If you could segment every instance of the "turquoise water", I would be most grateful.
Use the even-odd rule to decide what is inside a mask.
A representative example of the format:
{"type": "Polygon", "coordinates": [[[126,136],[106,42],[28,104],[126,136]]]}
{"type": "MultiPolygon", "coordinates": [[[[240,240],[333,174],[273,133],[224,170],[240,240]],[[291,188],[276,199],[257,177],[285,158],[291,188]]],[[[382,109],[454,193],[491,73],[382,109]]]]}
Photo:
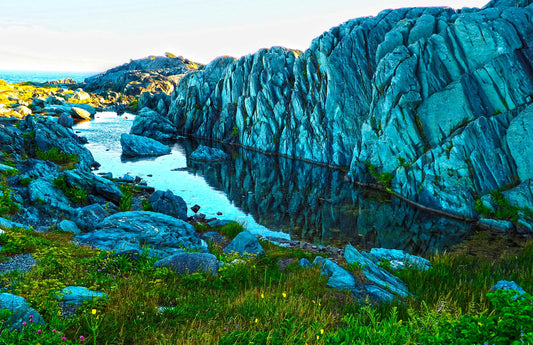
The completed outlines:
{"type": "Polygon", "coordinates": [[[65,72],[43,71],[22,71],[4,70],[0,70],[0,79],[7,81],[8,83],[31,82],[44,82],[67,78],[71,78],[77,82],[83,82],[85,78],[96,74],[99,72],[65,72]]]}

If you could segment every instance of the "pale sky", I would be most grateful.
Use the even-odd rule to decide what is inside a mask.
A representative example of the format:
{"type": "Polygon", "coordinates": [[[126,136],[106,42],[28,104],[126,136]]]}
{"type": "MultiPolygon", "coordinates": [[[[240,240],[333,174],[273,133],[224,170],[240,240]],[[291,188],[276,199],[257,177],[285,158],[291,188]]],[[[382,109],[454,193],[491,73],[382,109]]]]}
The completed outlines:
{"type": "Polygon", "coordinates": [[[482,7],[490,0],[224,0],[0,0],[0,70],[102,71],[129,61],[151,55],[162,55],[167,51],[205,64],[222,55],[240,57],[266,47],[279,46],[303,50],[307,49],[314,38],[333,27],[353,18],[375,15],[384,9],[421,6],[482,7]]]}

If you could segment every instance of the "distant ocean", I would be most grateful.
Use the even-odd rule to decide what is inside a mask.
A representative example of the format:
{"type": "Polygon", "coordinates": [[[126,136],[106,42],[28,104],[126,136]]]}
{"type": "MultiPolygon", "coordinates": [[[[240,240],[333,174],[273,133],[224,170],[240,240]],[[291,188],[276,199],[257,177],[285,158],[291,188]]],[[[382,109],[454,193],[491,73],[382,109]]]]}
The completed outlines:
{"type": "Polygon", "coordinates": [[[31,82],[44,82],[67,78],[71,78],[77,82],[83,82],[85,78],[99,73],[97,72],[63,72],[41,71],[24,71],[4,70],[0,70],[0,79],[7,81],[8,83],[31,82]]]}

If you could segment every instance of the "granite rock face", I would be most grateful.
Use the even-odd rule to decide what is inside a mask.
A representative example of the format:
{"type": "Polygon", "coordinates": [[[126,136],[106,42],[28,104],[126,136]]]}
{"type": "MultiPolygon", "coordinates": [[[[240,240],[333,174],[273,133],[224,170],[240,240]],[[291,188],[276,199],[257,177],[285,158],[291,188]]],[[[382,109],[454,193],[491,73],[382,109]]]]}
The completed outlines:
{"type": "Polygon", "coordinates": [[[530,116],[533,90],[533,7],[530,0],[516,1],[492,1],[482,9],[414,8],[383,11],[375,17],[354,19],[332,29],[314,40],[309,49],[302,53],[278,47],[262,50],[239,59],[225,57],[215,60],[203,69],[185,76],[172,94],[168,116],[182,133],[236,143],[258,150],[337,166],[350,167],[350,176],[354,181],[371,182],[375,180],[369,170],[370,165],[379,173],[389,173],[393,176],[391,189],[416,202],[432,208],[469,218],[477,218],[474,195],[479,197],[504,186],[528,182],[531,162],[523,157],[533,156],[533,146],[528,145],[527,133],[531,130],[530,116]]]}

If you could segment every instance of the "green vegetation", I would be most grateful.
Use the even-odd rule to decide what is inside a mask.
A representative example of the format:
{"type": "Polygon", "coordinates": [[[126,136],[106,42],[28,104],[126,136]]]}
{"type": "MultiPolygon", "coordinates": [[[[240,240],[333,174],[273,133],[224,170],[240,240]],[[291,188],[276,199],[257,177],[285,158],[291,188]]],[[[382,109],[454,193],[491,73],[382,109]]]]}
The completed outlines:
{"type": "MultiPolygon", "coordinates": [[[[166,268],[152,269],[156,260],[143,255],[136,261],[123,257],[109,257],[108,253],[71,244],[71,234],[60,232],[37,233],[29,230],[11,229],[0,235],[0,258],[15,254],[33,252],[38,264],[27,274],[11,273],[0,276],[0,285],[7,291],[24,297],[44,317],[47,327],[35,328],[31,324],[25,333],[12,332],[0,325],[0,344],[14,344],[12,339],[24,339],[25,344],[57,344],[57,330],[61,330],[67,344],[79,343],[81,335],[88,344],[358,344],[506,344],[533,342],[533,298],[528,294],[517,298],[513,292],[488,293],[491,286],[499,279],[514,280],[527,291],[533,291],[533,240],[520,249],[490,250],[491,257],[470,255],[472,249],[482,247],[478,238],[457,248],[455,253],[431,256],[433,267],[430,271],[402,270],[397,273],[407,284],[413,296],[398,302],[381,305],[368,305],[356,303],[347,292],[332,291],[326,287],[327,277],[321,276],[318,268],[303,269],[295,262],[281,269],[278,263],[280,259],[314,258],[310,253],[282,248],[269,243],[262,243],[267,255],[248,259],[244,262],[222,266],[217,277],[201,273],[179,275],[166,268]],[[85,303],[74,317],[66,318],[55,296],[58,290],[69,285],[84,286],[108,294],[109,300],[98,299],[85,303]]],[[[219,260],[230,263],[234,258],[217,251],[219,260]]],[[[239,227],[234,223],[226,226],[225,232],[239,227]]],[[[348,267],[357,273],[360,267],[348,267]]],[[[495,240],[480,238],[491,244],[495,240]]]]}
{"type": "Polygon", "coordinates": [[[230,136],[230,138],[238,138],[239,130],[239,128],[235,125],[232,130],[232,132],[230,136]]]}
{"type": "MultiPolygon", "coordinates": [[[[132,202],[132,198],[135,192],[135,188],[133,184],[120,184],[119,187],[123,194],[119,203],[119,207],[120,211],[129,211],[131,208],[132,202]]],[[[143,209],[144,207],[144,202],[143,204],[143,209]]]]}
{"type": "Polygon", "coordinates": [[[391,173],[385,172],[379,172],[376,166],[375,166],[368,162],[364,162],[367,166],[372,177],[377,180],[377,182],[387,188],[390,188],[392,180],[394,177],[391,173]]]}
{"type": "Polygon", "coordinates": [[[58,164],[71,164],[79,162],[79,158],[75,155],[66,153],[63,151],[53,146],[49,151],[43,151],[37,147],[36,152],[36,157],[41,160],[46,160],[51,161],[58,164]]]}
{"type": "Polygon", "coordinates": [[[138,109],[138,100],[136,99],[132,101],[126,106],[126,110],[132,112],[136,112],[138,109]]]}
{"type": "Polygon", "coordinates": [[[86,190],[74,185],[70,185],[67,181],[65,176],[61,176],[53,180],[54,187],[55,187],[63,191],[65,195],[72,201],[84,205],[86,204],[87,192],[86,190]]]}
{"type": "Polygon", "coordinates": [[[484,205],[480,199],[475,199],[475,211],[483,217],[500,219],[505,220],[510,220],[516,222],[521,216],[533,220],[533,211],[526,207],[517,207],[511,206],[501,191],[495,191],[491,192],[492,198],[496,205],[496,206],[494,211],[484,205]]]}
{"type": "Polygon", "coordinates": [[[10,169],[0,174],[0,216],[4,217],[9,216],[16,214],[19,210],[19,204],[12,200],[12,194],[13,192],[9,186],[7,182],[7,177],[14,174],[18,174],[18,170],[14,169],[10,169]]]}

